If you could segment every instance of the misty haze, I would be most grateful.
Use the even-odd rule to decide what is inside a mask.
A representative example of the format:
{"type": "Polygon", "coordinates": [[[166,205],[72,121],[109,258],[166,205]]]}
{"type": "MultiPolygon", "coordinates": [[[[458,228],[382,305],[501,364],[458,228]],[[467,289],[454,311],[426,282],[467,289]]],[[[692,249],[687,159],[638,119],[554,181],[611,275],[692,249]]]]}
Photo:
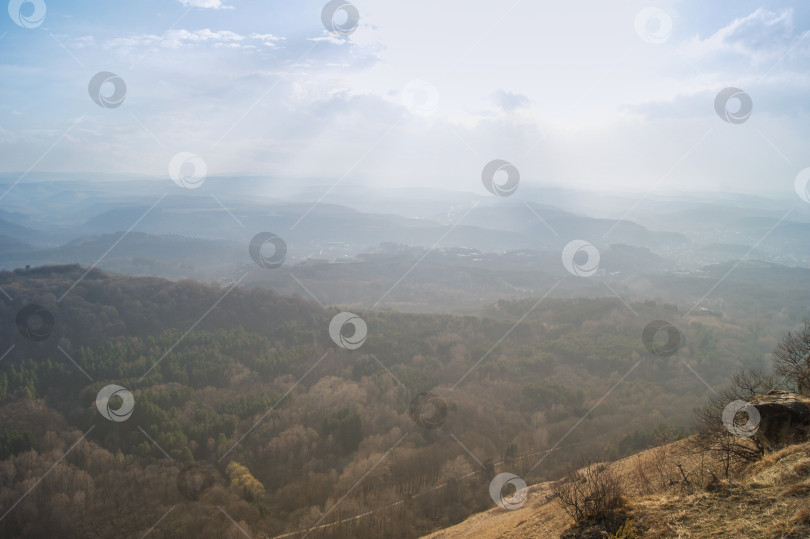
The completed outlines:
{"type": "Polygon", "coordinates": [[[0,537],[422,538],[801,538],[810,537],[810,173],[808,116],[810,5],[797,1],[700,3],[694,0],[643,2],[417,2],[210,0],[73,1],[9,0],[0,32],[0,537]]]}

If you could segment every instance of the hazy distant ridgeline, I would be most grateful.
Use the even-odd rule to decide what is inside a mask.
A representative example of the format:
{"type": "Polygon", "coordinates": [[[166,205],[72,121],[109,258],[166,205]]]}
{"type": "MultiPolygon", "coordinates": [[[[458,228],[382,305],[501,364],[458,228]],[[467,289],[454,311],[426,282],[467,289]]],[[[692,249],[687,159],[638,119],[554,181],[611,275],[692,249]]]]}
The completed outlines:
{"type": "MultiPolygon", "coordinates": [[[[284,238],[290,249],[290,263],[309,257],[331,259],[352,256],[386,242],[428,248],[447,232],[439,247],[468,247],[489,253],[523,249],[558,251],[571,239],[581,238],[602,247],[615,243],[646,248],[665,259],[665,265],[692,269],[709,262],[721,262],[744,255],[783,214],[784,204],[751,197],[705,200],[647,200],[639,207],[637,196],[599,196],[594,193],[525,187],[525,198],[496,200],[462,192],[396,192],[366,188],[345,188],[320,204],[317,189],[279,197],[247,196],[243,193],[272,190],[273,183],[262,179],[211,178],[195,193],[177,193],[175,184],[158,181],[93,182],[89,181],[23,183],[10,191],[0,212],[0,237],[32,246],[48,246],[48,250],[23,251],[13,258],[5,252],[1,263],[9,267],[30,256],[30,264],[86,262],[82,260],[65,260],[65,253],[50,249],[73,241],[119,233],[139,222],[133,231],[156,235],[174,235],[190,239],[220,240],[234,245],[246,243],[257,230],[269,230],[284,238]],[[137,220],[155,203],[147,218],[137,220]]],[[[801,220],[804,213],[797,211],[750,254],[749,258],[803,262],[810,255],[809,224],[801,220]],[[782,259],[790,252],[794,258],[782,259]]],[[[220,252],[216,244],[195,245],[212,249],[207,267],[220,252]]],[[[98,257],[104,252],[78,252],[79,257],[98,257]]],[[[115,252],[113,258],[127,256],[127,252],[115,252]]],[[[161,258],[160,250],[152,257],[161,258]]]]}
{"type": "Polygon", "coordinates": [[[747,197],[647,201],[620,221],[588,215],[589,208],[599,208],[600,215],[623,216],[636,201],[619,195],[608,197],[558,189],[528,191],[544,204],[505,200],[495,202],[470,194],[433,191],[418,193],[350,188],[335,194],[334,203],[314,204],[316,189],[297,194],[288,186],[281,190],[287,199],[242,196],[238,194],[265,185],[260,179],[210,179],[199,191],[178,196],[160,181],[123,181],[119,183],[76,181],[23,183],[10,192],[0,216],[0,267],[10,269],[49,264],[78,263],[122,274],[196,280],[227,285],[243,277],[243,286],[269,288],[286,295],[294,294],[329,305],[349,305],[357,309],[368,308],[385,295],[378,308],[412,312],[472,313],[500,299],[540,297],[559,282],[553,297],[622,297],[626,302],[651,298],[691,308],[734,266],[734,270],[699,306],[733,317],[744,316],[765,301],[767,309],[805,312],[809,304],[810,264],[810,223],[784,221],[761,241],[780,215],[776,202],[747,197]],[[593,280],[573,277],[564,268],[559,252],[571,239],[585,239],[597,245],[600,253],[599,271],[593,280]],[[259,231],[274,232],[283,238],[289,250],[283,266],[269,273],[256,267],[248,253],[248,241],[259,231]],[[158,201],[145,219],[137,220],[158,201]]]}

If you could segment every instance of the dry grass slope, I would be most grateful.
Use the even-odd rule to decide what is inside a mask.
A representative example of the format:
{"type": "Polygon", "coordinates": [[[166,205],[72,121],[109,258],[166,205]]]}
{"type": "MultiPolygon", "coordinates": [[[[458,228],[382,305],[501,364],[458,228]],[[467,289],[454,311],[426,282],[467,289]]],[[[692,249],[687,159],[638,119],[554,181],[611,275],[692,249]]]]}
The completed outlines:
{"type": "MultiPolygon", "coordinates": [[[[716,480],[708,473],[702,474],[694,469],[701,466],[700,458],[686,452],[687,442],[683,441],[646,451],[614,463],[626,479],[628,492],[627,509],[635,524],[637,538],[785,538],[810,538],[810,443],[798,444],[768,455],[758,462],[747,467],[733,480],[716,480]],[[675,465],[680,463],[691,482],[691,487],[681,484],[665,485],[670,479],[656,483],[656,479],[683,477],[675,465]],[[671,463],[667,471],[660,470],[663,456],[671,463]],[[653,479],[647,484],[639,480],[641,471],[653,479]],[[701,476],[710,478],[701,483],[701,476]]],[[[433,539],[476,538],[516,538],[559,537],[573,522],[554,501],[547,498],[551,491],[549,482],[531,486],[527,502],[521,509],[513,511],[497,508],[473,516],[457,525],[426,536],[433,539]]],[[[704,461],[706,470],[712,465],[704,461]]]]}
{"type": "Polygon", "coordinates": [[[798,538],[810,538],[810,442],[792,446],[767,456],[743,472],[741,481],[713,481],[699,491],[677,494],[669,493],[632,500],[632,511],[645,529],[642,537],[668,537],[689,538],[693,537],[798,538]]]}

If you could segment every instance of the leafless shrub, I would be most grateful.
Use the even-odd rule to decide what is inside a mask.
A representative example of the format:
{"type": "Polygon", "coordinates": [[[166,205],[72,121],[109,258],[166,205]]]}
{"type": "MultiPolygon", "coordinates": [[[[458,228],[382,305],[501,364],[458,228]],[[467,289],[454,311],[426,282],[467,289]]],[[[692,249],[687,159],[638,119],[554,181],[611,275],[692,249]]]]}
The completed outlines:
{"type": "Polygon", "coordinates": [[[590,460],[584,460],[580,468],[570,470],[565,477],[553,484],[551,488],[555,496],[554,500],[578,523],[589,521],[612,521],[615,517],[617,510],[623,506],[624,485],[621,476],[607,463],[590,460]]]}
{"type": "Polygon", "coordinates": [[[689,484],[691,470],[685,472],[681,463],[685,454],[683,450],[672,445],[673,438],[663,436],[655,438],[655,447],[636,456],[629,474],[632,481],[632,487],[638,495],[646,495],[666,490],[675,485],[689,484]]]}

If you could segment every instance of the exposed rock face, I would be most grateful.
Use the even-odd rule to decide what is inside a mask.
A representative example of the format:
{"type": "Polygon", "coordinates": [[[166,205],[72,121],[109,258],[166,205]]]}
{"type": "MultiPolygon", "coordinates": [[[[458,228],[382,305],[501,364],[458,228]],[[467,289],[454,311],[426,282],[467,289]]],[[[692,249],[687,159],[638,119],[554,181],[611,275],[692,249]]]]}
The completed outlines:
{"type": "Polygon", "coordinates": [[[778,390],[774,390],[765,395],[757,396],[747,401],[756,408],[760,415],[760,423],[754,437],[768,452],[781,449],[789,445],[810,440],[810,398],[794,393],[778,390]]]}
{"type": "Polygon", "coordinates": [[[805,379],[799,381],[798,386],[798,393],[803,396],[810,397],[810,375],[805,379]]]}

